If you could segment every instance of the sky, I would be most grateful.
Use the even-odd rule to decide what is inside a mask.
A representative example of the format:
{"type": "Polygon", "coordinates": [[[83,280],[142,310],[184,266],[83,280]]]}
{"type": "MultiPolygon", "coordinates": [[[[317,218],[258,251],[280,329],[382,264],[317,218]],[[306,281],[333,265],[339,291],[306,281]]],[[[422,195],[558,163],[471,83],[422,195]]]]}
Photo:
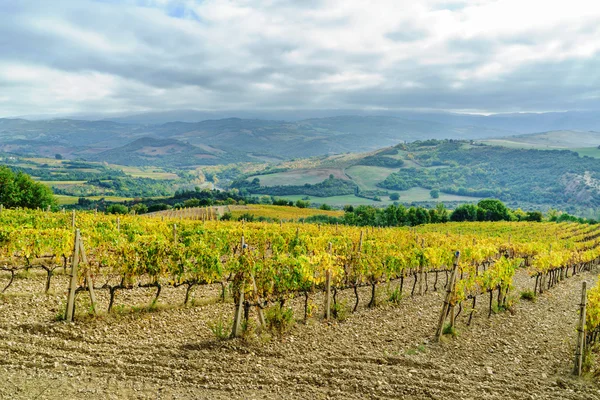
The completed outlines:
{"type": "Polygon", "coordinates": [[[0,116],[90,113],[130,113],[184,109],[213,110],[330,109],[455,111],[473,113],[528,112],[600,109],[600,1],[588,0],[296,0],[121,0],[0,0],[0,116]]]}

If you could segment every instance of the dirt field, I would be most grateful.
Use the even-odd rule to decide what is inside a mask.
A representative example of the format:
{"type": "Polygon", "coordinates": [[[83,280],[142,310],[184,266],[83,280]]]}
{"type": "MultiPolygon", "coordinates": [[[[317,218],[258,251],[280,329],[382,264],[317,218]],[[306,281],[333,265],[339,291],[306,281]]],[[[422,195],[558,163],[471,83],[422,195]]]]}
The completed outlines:
{"type": "MultiPolygon", "coordinates": [[[[44,283],[42,275],[17,280],[0,300],[0,398],[5,399],[279,399],[363,399],[367,398],[412,399],[600,399],[600,386],[587,378],[571,378],[578,299],[582,279],[592,283],[596,276],[588,273],[568,279],[533,302],[517,301],[513,313],[507,312],[487,317],[487,302],[482,298],[472,325],[466,328],[464,311],[458,318],[458,338],[447,338],[440,344],[431,342],[442,300],[440,291],[409,297],[410,281],[405,284],[405,297],[398,306],[383,305],[373,309],[365,308],[369,298],[367,291],[361,292],[361,308],[344,322],[327,324],[317,319],[310,320],[307,325],[300,323],[284,339],[261,337],[245,340],[217,341],[207,325],[223,315],[229,320],[233,312],[233,303],[217,303],[218,287],[199,288],[195,294],[195,305],[183,309],[184,288],[163,290],[158,312],[138,311],[130,306],[149,304],[154,291],[143,289],[118,292],[114,313],[71,324],[53,321],[65,303],[66,277],[54,277],[51,296],[41,294],[44,283]]],[[[524,287],[532,288],[533,282],[520,270],[516,280],[516,293],[524,287]]],[[[86,312],[86,294],[80,294],[78,313],[86,312]]],[[[338,296],[349,306],[353,301],[349,290],[338,296]]],[[[102,311],[106,309],[107,293],[99,293],[102,311]]],[[[300,299],[294,302],[297,318],[302,316],[300,299]]],[[[315,304],[322,305],[322,297],[314,296],[315,304]]],[[[379,289],[383,298],[386,288],[379,289]]]]}

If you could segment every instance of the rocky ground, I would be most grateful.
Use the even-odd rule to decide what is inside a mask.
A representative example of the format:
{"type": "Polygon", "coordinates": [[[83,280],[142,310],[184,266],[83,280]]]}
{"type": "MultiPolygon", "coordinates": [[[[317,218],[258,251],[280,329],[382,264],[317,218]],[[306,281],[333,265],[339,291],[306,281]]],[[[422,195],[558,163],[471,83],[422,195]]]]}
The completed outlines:
{"type": "MultiPolygon", "coordinates": [[[[471,326],[466,326],[466,311],[458,317],[458,336],[434,344],[433,335],[442,303],[442,292],[429,292],[422,296],[410,297],[406,283],[404,297],[399,305],[384,304],[374,309],[367,309],[368,289],[361,291],[361,308],[342,322],[324,323],[318,317],[297,325],[283,339],[265,334],[249,336],[245,339],[218,341],[209,328],[221,319],[227,324],[233,313],[233,303],[218,303],[219,286],[200,288],[194,294],[194,304],[183,308],[184,289],[164,289],[157,310],[150,312],[143,306],[150,303],[153,293],[149,288],[118,292],[114,313],[91,318],[85,316],[88,308],[85,294],[79,294],[78,319],[74,325],[55,321],[65,304],[67,281],[64,276],[54,277],[50,296],[42,294],[45,276],[34,273],[16,281],[0,299],[0,398],[5,399],[227,399],[236,398],[277,399],[379,398],[430,399],[600,399],[600,385],[590,377],[576,378],[571,376],[578,305],[582,280],[594,283],[596,274],[587,273],[568,279],[538,298],[536,302],[516,300],[512,310],[487,317],[487,298],[481,298],[471,326]]],[[[515,293],[534,286],[524,271],[518,271],[515,293]]],[[[353,301],[351,290],[338,295],[349,308],[353,301]]],[[[100,308],[105,310],[108,299],[106,293],[100,292],[100,308]]],[[[303,317],[299,298],[294,303],[297,318],[303,317]]],[[[314,304],[322,305],[322,298],[315,296],[314,304]]],[[[380,287],[379,294],[385,298],[386,287],[380,287]]]]}

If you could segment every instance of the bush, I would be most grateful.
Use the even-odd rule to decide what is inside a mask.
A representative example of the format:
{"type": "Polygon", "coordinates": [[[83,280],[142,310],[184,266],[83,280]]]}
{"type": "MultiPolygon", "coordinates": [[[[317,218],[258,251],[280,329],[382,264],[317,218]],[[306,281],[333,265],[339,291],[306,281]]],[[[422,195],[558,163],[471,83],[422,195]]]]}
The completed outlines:
{"type": "Polygon", "coordinates": [[[292,309],[288,307],[284,308],[279,305],[270,307],[266,311],[265,316],[265,320],[267,328],[272,332],[277,334],[281,336],[288,331],[294,326],[295,322],[292,309]]]}
{"type": "Polygon", "coordinates": [[[400,195],[397,193],[392,193],[392,195],[391,193],[389,197],[390,199],[390,200],[394,201],[398,201],[400,199],[400,195]]]}
{"type": "Polygon", "coordinates": [[[228,221],[232,219],[232,213],[230,212],[225,212],[220,218],[220,220],[224,221],[228,221]]]}
{"type": "Polygon", "coordinates": [[[520,293],[520,298],[524,300],[533,301],[535,301],[536,297],[535,293],[533,291],[529,290],[525,290],[520,293]]]}
{"type": "Polygon", "coordinates": [[[294,204],[299,208],[308,208],[310,204],[310,201],[307,201],[299,200],[294,204]]]}
{"type": "Polygon", "coordinates": [[[447,324],[444,326],[443,333],[445,335],[452,335],[450,336],[455,337],[459,334],[458,333],[454,327],[449,324],[447,324]]]}
{"type": "Polygon", "coordinates": [[[111,214],[119,214],[123,215],[128,213],[129,211],[128,207],[122,204],[112,204],[106,208],[106,213],[111,214]]]}
{"type": "Polygon", "coordinates": [[[331,305],[331,313],[333,317],[334,318],[339,321],[344,321],[347,319],[348,315],[348,309],[347,304],[345,300],[341,300],[336,303],[331,305]]]}
{"type": "Polygon", "coordinates": [[[227,322],[223,319],[224,318],[220,316],[218,320],[208,322],[208,327],[218,340],[226,340],[229,336],[229,332],[231,328],[227,322]]]}
{"type": "Polygon", "coordinates": [[[131,210],[135,212],[137,214],[143,214],[148,212],[148,206],[142,203],[139,203],[132,206],[131,205],[131,210]]]}
{"type": "Polygon", "coordinates": [[[397,288],[389,292],[388,301],[393,304],[398,304],[401,302],[402,298],[402,293],[399,288],[400,287],[395,287],[397,288]]]}
{"type": "Polygon", "coordinates": [[[248,213],[241,214],[239,218],[238,216],[238,221],[254,222],[255,218],[256,217],[252,214],[248,213]]]}

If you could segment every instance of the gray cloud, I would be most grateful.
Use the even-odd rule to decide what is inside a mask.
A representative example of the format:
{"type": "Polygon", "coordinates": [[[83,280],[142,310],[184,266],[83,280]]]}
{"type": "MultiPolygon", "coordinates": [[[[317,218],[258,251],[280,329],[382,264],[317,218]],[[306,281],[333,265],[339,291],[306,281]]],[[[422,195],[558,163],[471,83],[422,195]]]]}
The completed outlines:
{"type": "Polygon", "coordinates": [[[0,111],[0,116],[55,113],[101,113],[188,108],[212,110],[287,108],[308,109],[329,108],[416,108],[489,112],[582,109],[600,108],[600,6],[581,0],[572,0],[568,5],[547,7],[542,0],[529,0],[538,7],[524,9],[517,1],[498,2],[485,0],[455,1],[426,0],[421,2],[386,0],[368,4],[358,0],[318,0],[302,2],[284,0],[258,1],[132,0],[123,2],[110,0],[65,0],[59,6],[40,0],[0,1],[0,111]]]}

